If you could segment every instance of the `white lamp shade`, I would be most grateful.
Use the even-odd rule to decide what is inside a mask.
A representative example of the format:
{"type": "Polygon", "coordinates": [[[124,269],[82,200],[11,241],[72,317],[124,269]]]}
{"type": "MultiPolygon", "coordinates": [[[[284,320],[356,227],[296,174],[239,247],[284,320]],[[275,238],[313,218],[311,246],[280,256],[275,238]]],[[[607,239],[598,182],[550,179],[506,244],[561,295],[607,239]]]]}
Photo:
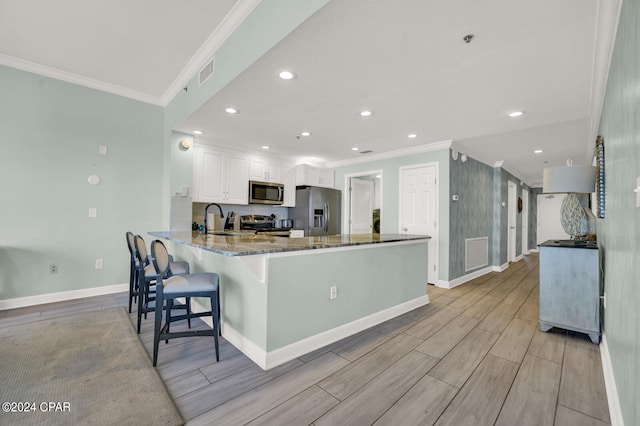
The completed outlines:
{"type": "Polygon", "coordinates": [[[596,175],[597,168],[593,166],[588,166],[566,166],[546,168],[543,171],[543,193],[590,193],[595,191],[596,175]]]}

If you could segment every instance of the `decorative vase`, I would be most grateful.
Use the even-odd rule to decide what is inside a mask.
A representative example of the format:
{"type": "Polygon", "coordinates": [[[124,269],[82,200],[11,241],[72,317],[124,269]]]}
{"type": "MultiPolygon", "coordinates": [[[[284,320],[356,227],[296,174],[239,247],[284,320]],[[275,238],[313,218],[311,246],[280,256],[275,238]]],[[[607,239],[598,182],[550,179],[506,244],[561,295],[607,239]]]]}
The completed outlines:
{"type": "Polygon", "coordinates": [[[576,239],[576,237],[586,232],[586,227],[588,222],[585,210],[580,203],[575,193],[569,193],[562,202],[561,209],[561,224],[563,228],[571,237],[571,239],[576,239]]]}

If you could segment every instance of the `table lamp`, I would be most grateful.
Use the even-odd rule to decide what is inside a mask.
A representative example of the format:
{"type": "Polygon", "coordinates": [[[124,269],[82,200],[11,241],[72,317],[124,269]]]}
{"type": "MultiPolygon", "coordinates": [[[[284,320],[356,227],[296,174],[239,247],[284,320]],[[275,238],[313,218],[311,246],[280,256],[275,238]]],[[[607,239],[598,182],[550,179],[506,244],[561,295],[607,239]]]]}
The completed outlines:
{"type": "Polygon", "coordinates": [[[543,193],[566,193],[568,194],[563,201],[561,207],[561,223],[564,230],[570,235],[572,240],[588,238],[588,234],[594,234],[594,231],[589,229],[589,222],[595,223],[595,219],[588,208],[582,207],[576,195],[578,193],[591,193],[595,191],[596,173],[597,168],[593,166],[576,166],[572,165],[571,160],[567,160],[567,166],[545,168],[543,171],[543,193]]]}

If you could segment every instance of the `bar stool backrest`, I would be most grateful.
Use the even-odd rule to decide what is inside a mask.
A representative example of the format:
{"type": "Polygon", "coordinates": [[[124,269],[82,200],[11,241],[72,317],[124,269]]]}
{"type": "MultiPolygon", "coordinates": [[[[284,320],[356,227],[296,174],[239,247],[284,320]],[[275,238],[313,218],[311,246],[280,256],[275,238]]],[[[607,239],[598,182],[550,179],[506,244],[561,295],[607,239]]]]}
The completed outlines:
{"type": "Polygon", "coordinates": [[[166,277],[169,273],[170,259],[168,252],[164,244],[159,240],[154,240],[151,245],[151,257],[157,274],[162,277],[166,277]]]}
{"type": "Polygon", "coordinates": [[[145,240],[139,235],[135,236],[135,247],[137,258],[142,266],[146,266],[148,263],[148,257],[145,240]]]}

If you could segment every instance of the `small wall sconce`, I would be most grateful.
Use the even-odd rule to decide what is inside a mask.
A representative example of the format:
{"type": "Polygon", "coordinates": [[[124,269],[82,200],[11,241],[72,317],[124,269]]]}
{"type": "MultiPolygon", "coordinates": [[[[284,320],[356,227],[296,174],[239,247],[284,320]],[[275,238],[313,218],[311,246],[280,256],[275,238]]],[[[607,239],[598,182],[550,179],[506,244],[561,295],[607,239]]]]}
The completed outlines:
{"type": "Polygon", "coordinates": [[[184,150],[187,150],[191,148],[192,144],[191,140],[187,139],[182,139],[179,144],[179,147],[184,150]]]}

